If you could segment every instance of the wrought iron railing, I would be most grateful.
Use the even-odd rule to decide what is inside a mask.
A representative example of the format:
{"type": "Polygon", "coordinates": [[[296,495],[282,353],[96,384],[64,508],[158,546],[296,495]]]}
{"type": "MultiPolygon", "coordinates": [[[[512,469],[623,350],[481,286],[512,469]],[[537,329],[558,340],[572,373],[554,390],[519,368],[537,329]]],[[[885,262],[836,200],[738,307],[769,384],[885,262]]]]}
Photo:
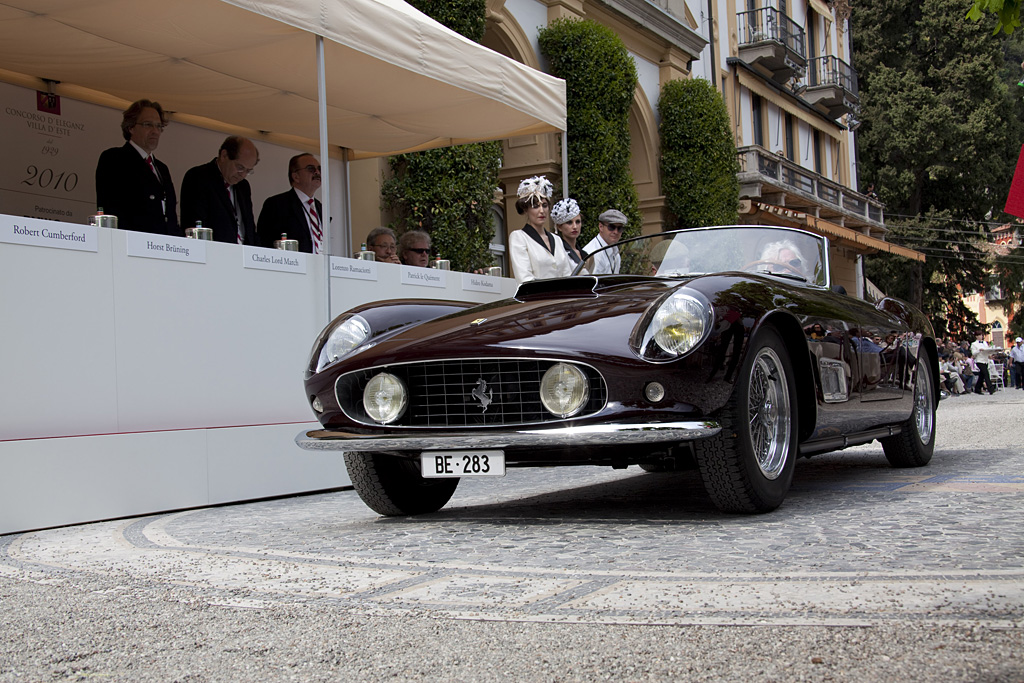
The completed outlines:
{"type": "Polygon", "coordinates": [[[802,57],[806,57],[805,46],[805,33],[804,29],[783,13],[772,7],[765,7],[757,9],[745,11],[738,13],[738,30],[740,46],[767,41],[775,41],[783,44],[791,51],[802,57]]]}
{"type": "Polygon", "coordinates": [[[856,192],[806,169],[797,164],[757,146],[751,146],[738,149],[741,172],[756,172],[774,185],[798,191],[805,195],[816,198],[822,202],[880,227],[884,225],[884,216],[883,205],[877,200],[856,192]]]}
{"type": "Polygon", "coordinates": [[[825,56],[810,59],[807,81],[809,87],[822,86],[837,86],[853,94],[858,94],[857,74],[852,66],[834,56],[825,56]]]}

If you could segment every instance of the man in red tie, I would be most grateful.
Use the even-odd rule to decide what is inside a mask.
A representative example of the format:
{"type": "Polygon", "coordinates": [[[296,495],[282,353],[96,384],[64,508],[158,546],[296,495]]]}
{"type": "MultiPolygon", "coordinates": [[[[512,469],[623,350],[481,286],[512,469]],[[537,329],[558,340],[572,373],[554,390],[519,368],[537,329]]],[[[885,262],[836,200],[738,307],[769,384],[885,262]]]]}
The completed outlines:
{"type": "Polygon", "coordinates": [[[308,253],[322,253],[323,229],[322,204],[313,197],[321,185],[321,165],[313,154],[300,154],[289,159],[288,175],[291,189],[285,192],[266,199],[261,210],[257,227],[260,245],[269,248],[284,235],[299,242],[299,250],[308,253]]]}
{"type": "Polygon", "coordinates": [[[183,178],[181,192],[181,223],[186,228],[195,226],[198,221],[205,227],[212,229],[214,241],[239,244],[256,245],[256,227],[254,219],[250,184],[246,178],[254,173],[259,160],[259,153],[254,143],[246,137],[229,136],[222,144],[216,157],[208,163],[189,169],[183,178]]]}
{"type": "Polygon", "coordinates": [[[123,229],[178,236],[184,235],[177,222],[177,200],[170,172],[167,166],[153,155],[158,146],[167,123],[167,118],[159,103],[143,99],[133,103],[124,112],[121,126],[123,137],[126,141],[123,146],[107,149],[100,156],[96,171],[97,208],[106,214],[118,216],[119,228],[123,229]]]}

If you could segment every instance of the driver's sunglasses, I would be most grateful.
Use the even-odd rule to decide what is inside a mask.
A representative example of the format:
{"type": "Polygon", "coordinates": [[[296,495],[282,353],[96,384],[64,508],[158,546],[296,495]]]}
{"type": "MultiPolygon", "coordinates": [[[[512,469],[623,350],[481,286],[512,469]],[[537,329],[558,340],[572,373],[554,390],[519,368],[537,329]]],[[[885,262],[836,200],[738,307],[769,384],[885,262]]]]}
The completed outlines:
{"type": "Polygon", "coordinates": [[[607,226],[609,230],[616,231],[623,231],[625,226],[622,224],[608,224],[607,226]]]}
{"type": "Polygon", "coordinates": [[[800,259],[793,259],[788,262],[789,266],[790,265],[797,268],[801,267],[802,263],[800,259]]]}

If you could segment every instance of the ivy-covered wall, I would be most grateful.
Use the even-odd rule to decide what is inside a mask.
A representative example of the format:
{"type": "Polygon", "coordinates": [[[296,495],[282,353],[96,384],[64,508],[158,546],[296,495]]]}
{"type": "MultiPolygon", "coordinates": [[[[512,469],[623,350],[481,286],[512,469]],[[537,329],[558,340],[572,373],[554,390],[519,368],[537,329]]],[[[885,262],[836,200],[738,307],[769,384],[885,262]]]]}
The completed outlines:
{"type": "Polygon", "coordinates": [[[668,213],[665,224],[666,229],[686,228],[736,223],[738,217],[739,185],[737,177],[739,164],[727,106],[720,94],[712,84],[703,79],[672,80],[664,85],[659,99],[662,191],[665,196],[668,213]]]}
{"type": "Polygon", "coordinates": [[[612,30],[593,21],[564,18],[555,20],[539,32],[540,50],[549,62],[551,73],[565,80],[567,90],[568,194],[579,202],[583,215],[582,246],[597,234],[597,216],[607,208],[617,208],[628,217],[627,237],[640,234],[642,221],[637,194],[629,168],[630,152],[629,113],[637,83],[637,74],[635,65],[623,42],[612,30]]]}

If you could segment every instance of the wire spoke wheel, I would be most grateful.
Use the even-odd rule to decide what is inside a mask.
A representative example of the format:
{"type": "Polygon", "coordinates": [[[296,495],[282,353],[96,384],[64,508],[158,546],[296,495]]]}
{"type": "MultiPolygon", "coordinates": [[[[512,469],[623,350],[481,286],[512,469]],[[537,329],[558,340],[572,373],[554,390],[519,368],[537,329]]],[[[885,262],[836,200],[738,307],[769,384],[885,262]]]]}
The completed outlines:
{"type": "Polygon", "coordinates": [[[791,484],[795,463],[797,444],[796,380],[789,354],[778,332],[769,325],[757,332],[751,340],[731,397],[720,416],[722,431],[714,437],[694,442],[694,454],[707,492],[717,507],[726,512],[759,513],[775,510],[783,501],[791,484]]]}
{"type": "Polygon", "coordinates": [[[748,407],[750,438],[754,456],[761,471],[767,479],[777,479],[787,461],[789,445],[791,406],[789,392],[781,366],[781,361],[775,351],[768,346],[760,349],[751,369],[748,407]]]}

